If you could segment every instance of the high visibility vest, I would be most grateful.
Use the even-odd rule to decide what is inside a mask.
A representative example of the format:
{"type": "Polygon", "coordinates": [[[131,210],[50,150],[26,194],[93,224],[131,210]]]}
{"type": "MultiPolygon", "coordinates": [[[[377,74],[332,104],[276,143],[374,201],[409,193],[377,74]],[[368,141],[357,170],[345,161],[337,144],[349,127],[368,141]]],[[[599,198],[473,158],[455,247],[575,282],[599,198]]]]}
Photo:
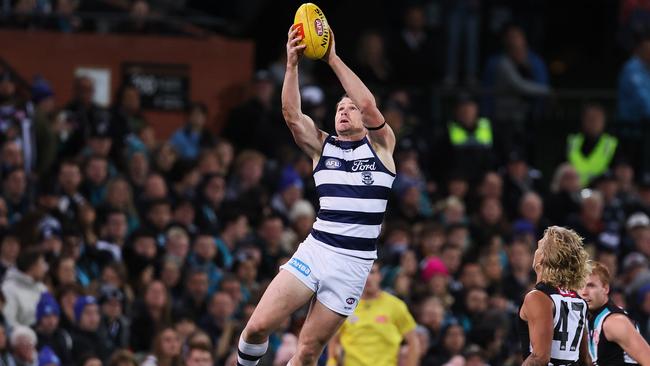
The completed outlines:
{"type": "Polygon", "coordinates": [[[581,150],[584,142],[584,136],[582,133],[574,134],[568,136],[567,145],[567,155],[568,160],[576,170],[579,176],[582,186],[586,185],[594,178],[606,172],[614,156],[618,142],[617,138],[606,133],[602,134],[594,147],[588,156],[584,156],[581,150]]]}
{"type": "Polygon", "coordinates": [[[490,121],[486,118],[479,118],[476,129],[471,133],[456,122],[453,121],[449,123],[448,128],[450,141],[453,146],[473,145],[492,146],[493,142],[493,135],[490,121]]]}

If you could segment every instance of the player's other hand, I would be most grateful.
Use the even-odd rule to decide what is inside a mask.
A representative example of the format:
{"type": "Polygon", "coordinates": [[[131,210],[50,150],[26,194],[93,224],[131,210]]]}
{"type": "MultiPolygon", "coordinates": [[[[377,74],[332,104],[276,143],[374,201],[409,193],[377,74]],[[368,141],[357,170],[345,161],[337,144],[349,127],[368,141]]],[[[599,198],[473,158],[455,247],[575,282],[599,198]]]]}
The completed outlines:
{"type": "Polygon", "coordinates": [[[330,64],[338,57],[336,53],[335,46],[335,39],[333,31],[331,27],[330,28],[330,33],[331,39],[330,43],[329,48],[325,54],[322,59],[328,63],[329,64],[330,64]]]}
{"type": "Polygon", "coordinates": [[[306,46],[305,44],[299,44],[302,38],[298,33],[297,27],[292,26],[289,30],[288,37],[287,46],[286,44],[287,52],[287,67],[293,67],[297,66],[299,61],[306,46]]]}

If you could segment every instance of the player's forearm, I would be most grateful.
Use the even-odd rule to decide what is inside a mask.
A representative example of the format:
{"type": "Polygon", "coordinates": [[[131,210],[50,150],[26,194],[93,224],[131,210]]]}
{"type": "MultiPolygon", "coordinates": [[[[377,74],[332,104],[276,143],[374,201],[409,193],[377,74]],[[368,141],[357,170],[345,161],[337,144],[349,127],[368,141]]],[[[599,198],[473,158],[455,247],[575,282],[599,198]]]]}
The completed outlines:
{"type": "Polygon", "coordinates": [[[522,364],[522,366],[547,366],[550,360],[550,357],[546,357],[532,353],[531,353],[522,364]]]}
{"type": "Polygon", "coordinates": [[[330,60],[329,64],[337,76],[347,94],[357,105],[362,111],[375,106],[375,100],[372,93],[355,73],[337,56],[330,60]]]}
{"type": "Polygon", "coordinates": [[[409,345],[408,348],[407,358],[406,359],[405,366],[419,366],[420,351],[418,347],[414,347],[411,345],[409,345]]]}
{"type": "Polygon", "coordinates": [[[282,101],[282,109],[283,115],[287,123],[295,122],[299,120],[302,113],[298,78],[298,70],[297,66],[287,66],[285,74],[281,97],[282,101]]]}

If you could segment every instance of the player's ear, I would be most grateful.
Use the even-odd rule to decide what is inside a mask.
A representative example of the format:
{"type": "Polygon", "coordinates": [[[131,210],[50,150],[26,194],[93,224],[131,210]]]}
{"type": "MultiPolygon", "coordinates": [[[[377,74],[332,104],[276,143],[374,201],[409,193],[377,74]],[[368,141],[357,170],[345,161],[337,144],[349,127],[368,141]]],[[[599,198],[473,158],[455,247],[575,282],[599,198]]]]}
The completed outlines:
{"type": "Polygon", "coordinates": [[[604,285],[604,288],[605,294],[609,296],[610,290],[610,286],[611,285],[608,284],[604,285]]]}

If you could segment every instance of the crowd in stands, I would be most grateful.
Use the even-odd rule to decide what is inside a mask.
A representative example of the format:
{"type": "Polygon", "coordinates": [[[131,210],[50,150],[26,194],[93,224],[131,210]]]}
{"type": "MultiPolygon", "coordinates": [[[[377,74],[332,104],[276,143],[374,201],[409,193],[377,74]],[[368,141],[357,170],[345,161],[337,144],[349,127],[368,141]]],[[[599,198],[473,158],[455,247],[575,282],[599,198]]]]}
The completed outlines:
{"type": "MultiPolygon", "coordinates": [[[[254,75],[249,98],[230,112],[222,131],[212,130],[205,105],[194,101],[187,110],[186,123],[166,140],[156,136],[155,121],[145,119],[136,86],[123,84],[109,109],[95,104],[93,79],[77,77],[72,100],[60,100],[47,80],[35,77],[27,100],[16,93],[16,76],[7,69],[0,71],[0,364],[4,366],[122,366],[235,365],[238,336],[269,281],[309,233],[318,209],[310,159],[298,150],[282,118],[279,98],[284,63],[280,60],[254,75]]],[[[523,296],[534,284],[532,255],[546,227],[559,224],[577,230],[594,259],[604,263],[614,275],[610,297],[631,313],[644,337],[650,341],[650,171],[645,171],[644,126],[650,116],[650,37],[638,37],[633,53],[620,70],[618,110],[613,113],[597,102],[583,105],[578,129],[546,149],[562,152],[553,174],[546,176],[534,166],[529,145],[538,142],[528,123],[542,112],[552,91],[544,58],[529,48],[525,32],[519,26],[507,26],[502,33],[503,50],[489,57],[480,71],[473,14],[478,1],[458,1],[449,23],[449,52],[444,60],[436,60],[422,7],[409,7],[397,39],[388,42],[382,33],[371,31],[360,33],[357,57],[350,63],[376,94],[381,111],[397,136],[397,176],[378,247],[383,276],[382,287],[406,302],[418,325],[422,365],[441,366],[465,357],[476,365],[516,365],[522,361],[514,321],[523,296]],[[444,120],[427,120],[427,104],[414,91],[437,79],[446,85],[482,86],[496,92],[485,97],[463,92],[455,95],[444,120]],[[637,133],[616,135],[607,126],[624,123],[637,133]]],[[[306,62],[301,70],[303,111],[328,133],[333,133],[333,107],[339,96],[316,84],[315,70],[306,62]]],[[[260,361],[262,365],[285,365],[295,350],[295,340],[306,313],[304,308],[271,337],[268,355],[260,361]]],[[[21,28],[21,11],[49,1],[10,1],[15,11],[11,26],[21,28]]],[[[63,16],[50,26],[61,31],[84,26],[74,18],[63,16]]],[[[65,14],[80,3],[57,0],[49,11],[65,14]]],[[[149,9],[145,1],[134,1],[132,8],[133,19],[149,9]]],[[[625,17],[645,19],[641,7],[629,6],[625,17]]],[[[136,20],[124,26],[125,31],[142,31],[149,26],[136,20]]]]}

